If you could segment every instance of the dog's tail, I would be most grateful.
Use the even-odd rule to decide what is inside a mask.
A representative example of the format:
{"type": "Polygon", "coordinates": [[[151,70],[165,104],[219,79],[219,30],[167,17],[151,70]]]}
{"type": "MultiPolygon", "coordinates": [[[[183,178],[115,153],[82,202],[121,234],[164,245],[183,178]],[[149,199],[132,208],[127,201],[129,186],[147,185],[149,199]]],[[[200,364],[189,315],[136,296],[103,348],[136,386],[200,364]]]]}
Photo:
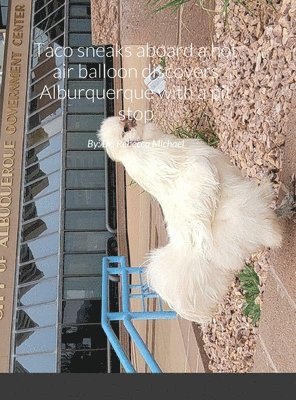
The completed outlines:
{"type": "Polygon", "coordinates": [[[175,246],[171,243],[164,247],[153,251],[150,256],[147,262],[147,283],[153,290],[159,294],[164,301],[183,318],[203,324],[209,322],[215,311],[218,305],[223,299],[235,275],[228,271],[222,270],[212,265],[206,260],[201,258],[198,253],[191,247],[190,249],[180,246],[175,246]]]}

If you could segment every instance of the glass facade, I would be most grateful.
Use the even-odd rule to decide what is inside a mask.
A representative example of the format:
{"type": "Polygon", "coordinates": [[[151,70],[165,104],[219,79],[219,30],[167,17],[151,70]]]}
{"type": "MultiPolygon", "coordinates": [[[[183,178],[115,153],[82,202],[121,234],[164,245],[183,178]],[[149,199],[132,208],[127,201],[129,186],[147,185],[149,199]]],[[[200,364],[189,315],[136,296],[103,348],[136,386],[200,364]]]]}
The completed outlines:
{"type": "MultiPolygon", "coordinates": [[[[33,4],[31,56],[29,75],[27,103],[27,121],[24,151],[23,195],[19,244],[18,273],[15,308],[14,343],[12,362],[14,372],[97,372],[118,371],[119,365],[110,349],[100,324],[101,282],[101,258],[107,254],[117,254],[116,231],[115,182],[115,170],[113,162],[107,158],[102,148],[93,149],[88,147],[88,140],[97,140],[96,133],[102,120],[113,113],[113,105],[101,98],[93,102],[84,97],[59,99],[54,94],[57,87],[74,93],[77,88],[96,88],[99,92],[112,87],[112,82],[99,75],[82,77],[76,73],[82,62],[78,57],[78,48],[91,46],[90,0],[34,0],[33,4]],[[73,55],[68,57],[48,51],[68,47],[73,48],[73,55]],[[75,73],[64,77],[61,71],[67,71],[71,67],[75,73]],[[50,95],[40,96],[46,86],[50,95]]],[[[100,56],[90,55],[83,59],[83,66],[89,71],[100,64],[105,64],[108,69],[112,66],[112,59],[105,56],[106,52],[100,56]]],[[[115,303],[116,289],[112,288],[115,303]]]]}

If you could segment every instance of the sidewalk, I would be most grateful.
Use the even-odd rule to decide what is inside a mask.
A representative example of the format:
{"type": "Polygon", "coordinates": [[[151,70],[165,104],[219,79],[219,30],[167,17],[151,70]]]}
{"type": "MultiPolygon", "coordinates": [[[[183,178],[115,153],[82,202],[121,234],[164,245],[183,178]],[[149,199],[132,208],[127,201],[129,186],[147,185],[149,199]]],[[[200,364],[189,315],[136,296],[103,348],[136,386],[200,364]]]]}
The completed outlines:
{"type": "Polygon", "coordinates": [[[191,7],[188,3],[185,8],[175,12],[171,9],[156,13],[154,5],[148,5],[148,2],[140,2],[137,0],[91,0],[92,6],[92,32],[94,44],[102,44],[141,45],[148,43],[153,46],[159,46],[163,45],[170,46],[187,46],[191,43],[195,46],[207,46],[211,37],[213,28],[212,21],[212,16],[208,16],[204,11],[194,4],[191,7]]]}
{"type": "MultiPolygon", "coordinates": [[[[266,284],[266,289],[263,296],[262,314],[259,327],[259,336],[257,342],[253,372],[296,372],[296,343],[295,338],[296,324],[296,225],[294,222],[284,222],[284,235],[282,248],[272,254],[272,266],[266,284]]],[[[295,133],[296,119],[296,99],[294,105],[287,120],[285,129],[286,139],[284,154],[284,161],[282,175],[282,179],[285,185],[288,186],[291,175],[296,172],[296,137],[295,133]]]]}
{"type": "MultiPolygon", "coordinates": [[[[192,324],[179,318],[178,320],[162,321],[138,321],[137,326],[143,338],[163,371],[168,372],[204,372],[204,367],[200,354],[192,324]]],[[[127,227],[129,243],[130,259],[131,265],[140,265],[144,262],[146,254],[153,248],[164,245],[167,241],[167,237],[160,208],[157,202],[151,198],[151,196],[143,191],[141,187],[134,183],[127,177],[126,199],[127,205],[127,227]]],[[[127,69],[131,68],[135,68],[140,71],[149,65],[149,58],[129,57],[122,60],[122,67],[127,69]]],[[[143,112],[149,109],[149,103],[144,99],[137,99],[133,101],[124,100],[124,109],[139,110],[143,112]]],[[[139,90],[144,84],[142,79],[125,79],[123,82],[123,89],[132,89],[139,90]]],[[[139,372],[147,372],[143,362],[132,345],[132,358],[139,372]]],[[[135,54],[139,46],[130,46],[135,54]]]]}

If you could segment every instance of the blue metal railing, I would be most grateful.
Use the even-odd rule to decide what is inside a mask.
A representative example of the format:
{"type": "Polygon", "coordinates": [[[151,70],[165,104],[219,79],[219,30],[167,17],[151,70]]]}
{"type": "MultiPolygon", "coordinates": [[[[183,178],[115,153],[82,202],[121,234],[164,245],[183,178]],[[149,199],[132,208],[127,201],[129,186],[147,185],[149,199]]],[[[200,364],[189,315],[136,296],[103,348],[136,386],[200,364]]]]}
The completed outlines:
{"type": "Polygon", "coordinates": [[[119,359],[124,370],[128,373],[135,373],[136,371],[129,358],[124,351],[117,336],[114,332],[111,325],[111,321],[121,321],[126,329],[139,352],[148,366],[152,373],[161,373],[162,371],[149,350],[132,322],[134,320],[144,320],[173,319],[177,317],[175,311],[164,311],[161,299],[157,294],[149,289],[148,285],[144,283],[145,267],[127,267],[125,257],[117,256],[112,257],[104,257],[102,261],[102,308],[101,317],[102,327],[107,335],[108,339],[119,359]],[[120,279],[122,303],[120,311],[114,312],[110,312],[109,301],[109,287],[110,277],[118,275],[120,279]],[[131,311],[130,299],[141,299],[141,311],[131,311]],[[148,299],[156,299],[157,311],[149,311],[148,306],[148,299]],[[140,282],[138,285],[131,282],[131,275],[137,275],[140,282]]]}

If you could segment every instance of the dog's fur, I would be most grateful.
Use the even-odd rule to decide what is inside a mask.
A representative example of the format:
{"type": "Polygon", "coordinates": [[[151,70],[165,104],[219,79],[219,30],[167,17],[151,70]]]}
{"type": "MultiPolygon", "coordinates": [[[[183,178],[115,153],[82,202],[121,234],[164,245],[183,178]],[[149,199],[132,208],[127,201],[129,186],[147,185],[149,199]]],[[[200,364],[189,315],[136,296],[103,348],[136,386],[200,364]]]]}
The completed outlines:
{"type": "Polygon", "coordinates": [[[197,139],[180,140],[172,135],[165,135],[152,123],[143,125],[133,119],[129,123],[128,118],[110,117],[103,122],[99,133],[99,137],[109,156],[114,160],[123,164],[131,178],[157,199],[162,208],[167,226],[169,241],[167,245],[152,252],[147,261],[147,277],[149,285],[182,317],[201,323],[207,322],[213,314],[218,303],[222,301],[236,272],[244,267],[244,260],[253,253],[265,247],[275,248],[281,245],[281,230],[275,212],[269,207],[272,195],[270,182],[264,179],[259,187],[255,181],[243,178],[239,170],[231,164],[222,152],[197,139]]]}

